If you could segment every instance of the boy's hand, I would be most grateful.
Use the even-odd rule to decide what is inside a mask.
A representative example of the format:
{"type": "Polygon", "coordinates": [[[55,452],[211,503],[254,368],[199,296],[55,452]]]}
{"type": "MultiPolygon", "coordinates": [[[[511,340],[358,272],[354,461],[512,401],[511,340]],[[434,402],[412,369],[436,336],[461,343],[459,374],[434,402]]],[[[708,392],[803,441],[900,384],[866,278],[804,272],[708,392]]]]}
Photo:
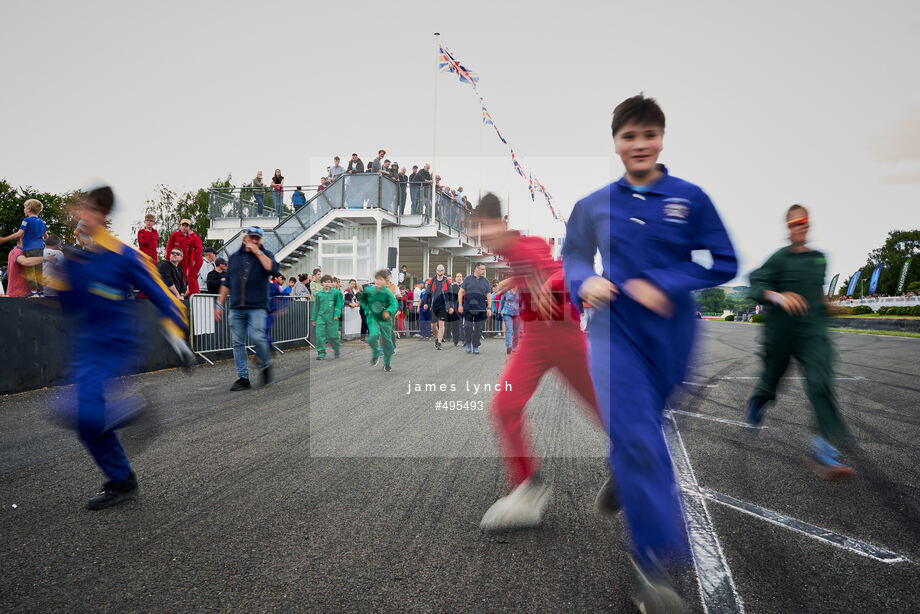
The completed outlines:
{"type": "Polygon", "coordinates": [[[666,294],[654,284],[644,279],[631,279],[624,282],[623,291],[641,305],[660,316],[666,318],[672,318],[674,311],[674,306],[667,294],[666,294]]]}
{"type": "Polygon", "coordinates": [[[579,295],[591,308],[601,308],[614,301],[619,293],[619,289],[610,281],[600,276],[592,276],[585,280],[579,288],[579,295]]]}
{"type": "Polygon", "coordinates": [[[804,315],[808,310],[808,302],[800,295],[793,292],[783,292],[781,293],[770,291],[766,293],[766,298],[772,303],[779,306],[791,315],[804,315]]]}

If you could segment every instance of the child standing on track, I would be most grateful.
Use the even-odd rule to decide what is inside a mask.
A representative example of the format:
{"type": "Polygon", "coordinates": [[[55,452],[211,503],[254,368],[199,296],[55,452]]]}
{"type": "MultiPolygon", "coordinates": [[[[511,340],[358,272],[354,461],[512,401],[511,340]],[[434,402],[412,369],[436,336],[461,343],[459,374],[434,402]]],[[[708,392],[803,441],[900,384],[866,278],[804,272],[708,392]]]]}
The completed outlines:
{"type": "Polygon", "coordinates": [[[389,273],[385,268],[375,273],[374,284],[366,287],[360,298],[361,304],[366,314],[369,334],[367,340],[372,352],[371,366],[376,366],[379,362],[381,351],[377,344],[381,344],[385,371],[391,371],[391,360],[393,353],[393,333],[392,329],[393,317],[397,310],[397,303],[395,297],[386,286],[389,273]]]}
{"type": "Polygon", "coordinates": [[[765,405],[776,398],[776,388],[792,357],[798,360],[804,373],[808,398],[815,411],[819,435],[813,436],[811,453],[805,463],[824,480],[848,479],[854,477],[853,470],[841,462],[840,453],[832,444],[846,443],[849,433],[839,414],[831,389],[833,350],[827,332],[827,310],[823,288],[827,260],[821,252],[810,249],[806,244],[809,227],[808,211],[802,205],[793,205],[787,210],[786,219],[790,243],[773,254],[762,267],[751,274],[750,297],[768,306],[764,330],[763,372],[746,405],[747,420],[752,426],[761,427],[765,405]]]}
{"type": "Polygon", "coordinates": [[[688,562],[690,554],[681,508],[680,497],[662,427],[664,405],[672,390],[681,382],[688,363],[695,329],[694,306],[691,290],[719,285],[735,277],[737,265],[734,250],[717,212],[709,197],[697,186],[672,176],[657,160],[663,146],[665,116],[655,101],[640,94],[621,103],[614,111],[611,129],[616,151],[626,168],[624,177],[577,202],[571,214],[562,251],[563,263],[573,302],[595,308],[588,323],[591,372],[603,418],[611,440],[611,460],[631,541],[630,549],[639,587],[635,600],[646,612],[684,611],[685,605],[671,586],[664,564],[688,562]],[[713,258],[710,269],[692,261],[691,251],[708,250],[713,258]],[[600,251],[604,274],[595,274],[595,254],[600,251]]]}
{"type": "Polygon", "coordinates": [[[481,240],[510,263],[513,274],[498,287],[499,291],[515,286],[527,289],[523,294],[521,312],[525,330],[519,351],[512,354],[499,377],[499,387],[490,404],[490,413],[501,440],[506,471],[511,493],[495,502],[484,515],[480,525],[483,530],[506,530],[539,525],[551,491],[539,473],[539,461],[528,443],[530,438],[525,419],[525,406],[536,390],[543,376],[554,367],[574,389],[594,419],[598,420],[597,404],[586,360],[587,347],[584,333],[580,330],[578,314],[566,296],[561,265],[552,258],[549,245],[542,238],[523,236],[509,229],[502,217],[500,202],[494,194],[485,194],[474,212],[472,220],[480,225],[481,240]]]}
{"type": "Polygon", "coordinates": [[[317,355],[316,360],[324,360],[326,355],[326,347],[327,341],[331,344],[336,358],[340,357],[339,326],[339,315],[342,311],[344,302],[343,295],[338,289],[332,288],[333,282],[333,277],[327,274],[321,278],[322,290],[316,293],[312,307],[311,320],[316,325],[317,355]]]}

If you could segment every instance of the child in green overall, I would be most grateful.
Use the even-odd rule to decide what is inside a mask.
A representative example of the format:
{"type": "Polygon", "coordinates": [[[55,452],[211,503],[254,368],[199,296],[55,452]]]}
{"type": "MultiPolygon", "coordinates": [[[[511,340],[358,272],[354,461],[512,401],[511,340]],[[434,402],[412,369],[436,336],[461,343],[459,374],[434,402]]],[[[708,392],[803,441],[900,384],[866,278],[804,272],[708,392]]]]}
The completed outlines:
{"type": "Polygon", "coordinates": [[[806,464],[821,478],[827,480],[849,479],[855,476],[853,470],[841,461],[839,451],[833,446],[848,441],[849,433],[839,414],[831,389],[833,351],[828,334],[827,307],[822,289],[827,261],[821,252],[810,249],[806,244],[809,222],[807,209],[794,204],[787,212],[786,219],[790,243],[773,254],[762,267],[751,274],[750,297],[767,306],[764,334],[763,371],[747,402],[746,411],[748,423],[755,427],[762,426],[765,405],[776,398],[776,388],[792,357],[796,358],[803,370],[808,398],[815,411],[819,435],[813,436],[811,454],[806,457],[806,464]]]}
{"type": "Polygon", "coordinates": [[[316,360],[324,360],[326,355],[326,346],[327,340],[332,346],[335,358],[340,357],[339,322],[343,307],[343,295],[339,290],[332,288],[333,280],[332,275],[324,275],[321,279],[322,289],[315,294],[312,307],[311,320],[316,326],[317,354],[316,360]]]}
{"type": "Polygon", "coordinates": [[[367,341],[372,351],[371,366],[376,366],[379,361],[381,352],[378,346],[378,340],[382,347],[384,368],[387,372],[391,371],[391,358],[393,354],[393,322],[392,317],[396,312],[398,307],[395,296],[386,286],[389,272],[385,269],[375,272],[374,284],[366,286],[360,298],[361,305],[366,315],[369,335],[367,341]]]}

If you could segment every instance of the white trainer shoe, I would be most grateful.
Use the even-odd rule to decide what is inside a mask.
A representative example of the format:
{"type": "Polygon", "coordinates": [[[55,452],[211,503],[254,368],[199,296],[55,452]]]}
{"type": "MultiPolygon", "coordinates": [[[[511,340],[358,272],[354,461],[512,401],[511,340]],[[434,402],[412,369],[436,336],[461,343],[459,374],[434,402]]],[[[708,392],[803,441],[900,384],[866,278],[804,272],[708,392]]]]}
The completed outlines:
{"type": "Polygon", "coordinates": [[[480,529],[488,532],[514,530],[535,527],[541,524],[544,511],[549,501],[552,490],[540,477],[535,476],[522,483],[506,496],[499,499],[485,512],[480,524],[480,529]]]}

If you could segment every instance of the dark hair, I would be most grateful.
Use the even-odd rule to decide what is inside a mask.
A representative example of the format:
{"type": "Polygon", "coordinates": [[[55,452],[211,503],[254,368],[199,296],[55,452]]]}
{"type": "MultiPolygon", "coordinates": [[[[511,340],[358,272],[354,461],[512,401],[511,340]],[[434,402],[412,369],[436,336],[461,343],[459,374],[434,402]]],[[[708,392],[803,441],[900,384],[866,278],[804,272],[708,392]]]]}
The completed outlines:
{"type": "Polygon", "coordinates": [[[321,272],[321,268],[317,267],[318,268],[314,268],[312,272],[312,275],[314,275],[319,272],[321,272]]]}
{"type": "Polygon", "coordinates": [[[386,269],[382,269],[375,272],[374,277],[375,279],[378,278],[385,280],[387,279],[389,275],[389,271],[386,269]]]}
{"type": "Polygon", "coordinates": [[[295,282],[295,284],[297,280],[294,276],[290,277],[288,281],[291,282],[295,282]]]}
{"type": "Polygon", "coordinates": [[[665,125],[665,117],[662,110],[654,99],[645,97],[641,92],[639,95],[629,98],[617,105],[613,112],[613,117],[611,127],[612,135],[615,139],[618,132],[628,123],[634,123],[642,125],[649,125],[659,127],[664,131],[665,125]]]}
{"type": "Polygon", "coordinates": [[[327,281],[331,282],[333,281],[333,277],[331,275],[327,274],[321,277],[320,282],[323,283],[327,281]]]}
{"type": "Polygon", "coordinates": [[[808,211],[803,205],[797,204],[793,204],[787,209],[785,218],[786,217],[788,217],[790,213],[797,210],[801,210],[805,212],[807,215],[808,211]]]}
{"type": "Polygon", "coordinates": [[[47,246],[59,246],[61,242],[61,238],[54,234],[49,234],[45,241],[44,241],[47,246]]]}
{"type": "Polygon", "coordinates": [[[99,187],[86,193],[86,199],[90,202],[90,206],[104,214],[107,215],[112,211],[115,201],[114,192],[109,186],[99,187]]]}
{"type": "Polygon", "coordinates": [[[502,219],[500,199],[492,193],[490,191],[481,198],[477,207],[473,212],[473,217],[480,220],[487,219],[502,219]]]}
{"type": "Polygon", "coordinates": [[[298,278],[300,282],[305,282],[308,277],[309,276],[305,273],[302,273],[298,275],[298,278]]]}
{"type": "Polygon", "coordinates": [[[350,279],[349,281],[349,285],[351,282],[355,282],[357,284],[356,280],[354,279],[350,279]]]}

